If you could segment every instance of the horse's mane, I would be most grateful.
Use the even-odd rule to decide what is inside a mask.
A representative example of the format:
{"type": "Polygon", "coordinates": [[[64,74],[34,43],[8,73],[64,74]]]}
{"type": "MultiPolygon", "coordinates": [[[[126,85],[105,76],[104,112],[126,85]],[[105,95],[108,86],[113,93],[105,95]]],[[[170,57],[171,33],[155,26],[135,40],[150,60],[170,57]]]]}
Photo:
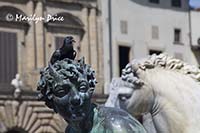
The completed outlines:
{"type": "Polygon", "coordinates": [[[157,68],[161,68],[173,71],[179,72],[183,74],[188,75],[194,79],[196,80],[194,81],[200,82],[200,69],[199,69],[195,66],[190,65],[180,60],[166,54],[154,55],[156,54],[152,55],[147,58],[140,60],[134,60],[129,63],[122,71],[122,79],[129,82],[130,83],[139,84],[143,83],[140,81],[138,76],[141,71],[145,71],[151,69],[157,68]],[[132,77],[138,77],[138,79],[132,79],[132,77]]]}

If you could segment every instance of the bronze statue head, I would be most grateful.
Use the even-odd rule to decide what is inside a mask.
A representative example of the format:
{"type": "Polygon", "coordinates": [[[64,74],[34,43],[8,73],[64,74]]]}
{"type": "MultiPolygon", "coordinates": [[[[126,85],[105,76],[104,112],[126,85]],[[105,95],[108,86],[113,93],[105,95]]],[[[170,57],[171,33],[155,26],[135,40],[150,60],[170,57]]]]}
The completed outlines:
{"type": "Polygon", "coordinates": [[[89,113],[91,109],[91,97],[93,93],[96,82],[96,80],[94,74],[94,70],[92,70],[90,66],[84,63],[84,58],[81,59],[77,61],[78,60],[73,60],[66,58],[66,59],[59,61],[55,62],[53,65],[49,64],[49,66],[43,69],[40,74],[41,74],[40,80],[39,80],[37,89],[39,92],[38,96],[41,100],[45,101],[46,105],[50,108],[54,109],[54,111],[58,113],[69,123],[73,123],[76,121],[80,121],[84,119],[89,113]]]}

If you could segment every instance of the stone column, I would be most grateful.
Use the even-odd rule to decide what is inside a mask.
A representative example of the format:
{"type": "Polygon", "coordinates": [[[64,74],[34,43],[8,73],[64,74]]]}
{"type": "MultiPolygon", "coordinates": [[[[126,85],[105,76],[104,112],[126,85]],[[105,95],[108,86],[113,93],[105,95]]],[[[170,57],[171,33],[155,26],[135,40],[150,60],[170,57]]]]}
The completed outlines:
{"type": "MultiPolygon", "coordinates": [[[[100,93],[104,94],[102,93],[104,93],[104,88],[103,90],[104,84],[104,58],[103,54],[104,56],[103,45],[103,40],[102,35],[103,37],[102,28],[102,20],[101,16],[98,15],[98,12],[97,15],[97,40],[98,44],[97,42],[98,46],[98,84],[100,85],[96,86],[101,89],[98,91],[102,91],[100,93]]],[[[109,76],[108,74],[105,75],[109,76]]]]}
{"type": "Polygon", "coordinates": [[[89,39],[89,23],[88,8],[86,7],[84,7],[82,11],[82,21],[84,25],[84,29],[85,33],[81,42],[80,48],[80,52],[82,52],[79,54],[85,57],[85,61],[86,63],[90,63],[90,52],[89,50],[90,46],[89,42],[90,44],[89,39]]]}
{"type": "Polygon", "coordinates": [[[97,22],[96,18],[97,20],[96,15],[96,9],[92,9],[94,8],[90,9],[89,24],[90,24],[89,27],[90,27],[89,30],[90,46],[91,60],[91,64],[93,68],[93,70],[94,68],[97,73],[98,71],[98,49],[97,44],[98,46],[97,39],[97,27],[96,22],[97,24],[96,20],[97,22]]]}
{"type": "MultiPolygon", "coordinates": [[[[35,23],[36,40],[37,54],[37,68],[41,68],[44,67],[44,47],[45,49],[44,45],[45,47],[44,40],[44,27],[43,22],[45,21],[37,21],[39,22],[35,23]]],[[[36,3],[35,12],[36,16],[39,17],[44,17],[43,12],[43,2],[40,0],[36,3]]]]}
{"type": "Polygon", "coordinates": [[[47,32],[46,33],[46,38],[48,38],[46,41],[46,61],[49,61],[51,57],[51,56],[54,51],[55,50],[53,45],[54,43],[53,42],[54,38],[52,34],[53,33],[47,32]]]}
{"type": "MultiPolygon", "coordinates": [[[[92,8],[90,9],[89,22],[89,33],[90,47],[91,65],[94,70],[95,70],[96,74],[97,81],[100,81],[101,79],[99,73],[100,75],[99,70],[99,66],[101,62],[99,56],[102,56],[100,50],[98,46],[98,42],[97,25],[97,18],[96,14],[97,16],[96,8],[92,8]]],[[[97,85],[95,92],[99,94],[103,93],[102,92],[102,88],[101,84],[103,83],[99,82],[97,85]]]]}
{"type": "MultiPolygon", "coordinates": [[[[35,22],[31,21],[29,22],[30,26],[28,30],[27,34],[25,38],[25,44],[27,53],[26,58],[26,69],[27,71],[31,71],[34,70],[35,66],[35,54],[34,49],[35,51],[34,33],[34,23],[35,22]]],[[[28,16],[32,15],[33,13],[33,1],[29,1],[27,4],[27,12],[26,12],[28,16]]]]}
{"type": "MultiPolygon", "coordinates": [[[[29,21],[29,25],[30,25],[28,30],[25,36],[25,46],[24,50],[25,54],[23,55],[26,57],[23,57],[25,61],[23,62],[25,63],[24,66],[25,66],[23,72],[25,73],[21,76],[23,77],[23,81],[25,86],[31,86],[33,85],[33,81],[32,83],[34,76],[33,78],[33,73],[35,69],[37,64],[36,61],[36,48],[34,36],[34,30],[35,26],[33,21],[29,21]]],[[[27,4],[27,8],[25,14],[26,12],[27,16],[29,16],[34,14],[34,4],[32,0],[29,0],[27,4]]],[[[26,89],[29,87],[25,87],[26,89]]]]}

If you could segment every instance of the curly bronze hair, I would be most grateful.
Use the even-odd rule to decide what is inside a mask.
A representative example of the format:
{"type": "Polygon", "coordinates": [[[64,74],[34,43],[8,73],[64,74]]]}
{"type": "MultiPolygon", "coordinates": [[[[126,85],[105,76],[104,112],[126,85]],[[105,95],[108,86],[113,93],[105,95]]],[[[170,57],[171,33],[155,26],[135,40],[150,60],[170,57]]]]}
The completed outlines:
{"type": "Polygon", "coordinates": [[[56,61],[53,65],[49,64],[49,66],[40,71],[40,79],[37,86],[37,89],[39,93],[38,96],[39,100],[45,101],[45,103],[49,108],[53,108],[54,109],[53,101],[54,93],[54,85],[68,80],[73,83],[79,80],[79,75],[82,75],[86,80],[89,84],[90,89],[91,88],[95,88],[95,84],[97,83],[94,74],[95,76],[95,71],[92,69],[90,65],[85,64],[84,59],[85,58],[83,58],[79,60],[73,60],[66,58],[60,61],[56,61]]]}

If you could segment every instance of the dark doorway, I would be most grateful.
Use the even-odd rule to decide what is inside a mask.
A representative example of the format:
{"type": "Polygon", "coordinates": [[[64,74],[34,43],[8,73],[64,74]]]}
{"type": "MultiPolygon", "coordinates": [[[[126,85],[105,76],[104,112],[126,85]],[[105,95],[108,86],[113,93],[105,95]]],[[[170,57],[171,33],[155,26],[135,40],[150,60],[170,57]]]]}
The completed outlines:
{"type": "Polygon", "coordinates": [[[8,91],[13,87],[9,84],[11,84],[11,79],[12,81],[13,77],[14,79],[17,72],[17,34],[15,33],[10,32],[6,32],[0,31],[0,90],[3,91],[8,91]]]}
{"type": "Polygon", "coordinates": [[[119,68],[120,66],[119,72],[121,77],[122,69],[125,68],[125,66],[129,63],[130,53],[130,47],[124,46],[119,46],[119,68]]]}
{"type": "Polygon", "coordinates": [[[153,55],[154,54],[158,55],[162,53],[162,51],[158,50],[149,50],[149,55],[153,55]]]}

